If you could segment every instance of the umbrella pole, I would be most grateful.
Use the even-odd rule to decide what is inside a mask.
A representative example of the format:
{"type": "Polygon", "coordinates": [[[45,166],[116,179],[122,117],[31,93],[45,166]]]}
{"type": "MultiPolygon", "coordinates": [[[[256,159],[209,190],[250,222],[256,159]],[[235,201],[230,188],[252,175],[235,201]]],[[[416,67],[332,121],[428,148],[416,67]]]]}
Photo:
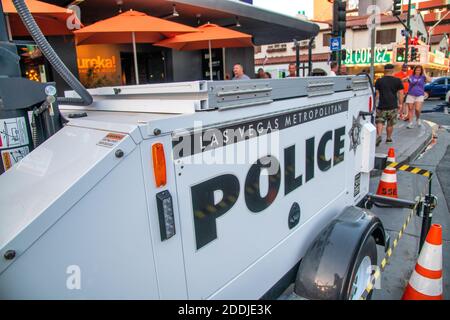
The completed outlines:
{"type": "Polygon", "coordinates": [[[14,40],[12,38],[12,34],[10,22],[8,14],[5,14],[5,18],[6,22],[7,33],[9,41],[10,41],[14,40]]]}
{"type": "Polygon", "coordinates": [[[223,80],[226,80],[226,50],[224,46],[222,49],[223,50],[222,54],[223,66],[223,80]]]}
{"type": "Polygon", "coordinates": [[[213,79],[213,75],[212,70],[213,72],[212,63],[212,55],[211,42],[210,40],[208,41],[209,47],[209,62],[210,78],[211,82],[213,79]]]}
{"type": "Polygon", "coordinates": [[[139,74],[138,69],[137,52],[136,45],[135,32],[132,32],[132,38],[133,50],[134,62],[135,76],[136,80],[136,84],[139,85],[139,74]]]}

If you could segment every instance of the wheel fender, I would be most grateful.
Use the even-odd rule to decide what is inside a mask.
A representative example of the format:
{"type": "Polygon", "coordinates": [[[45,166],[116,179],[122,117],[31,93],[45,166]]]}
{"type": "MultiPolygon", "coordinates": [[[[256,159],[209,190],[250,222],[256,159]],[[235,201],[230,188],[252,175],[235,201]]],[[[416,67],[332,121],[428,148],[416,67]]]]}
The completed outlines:
{"type": "Polygon", "coordinates": [[[323,229],[307,251],[300,264],[298,271],[294,289],[296,294],[307,299],[334,300],[345,299],[349,290],[350,277],[354,271],[356,260],[361,249],[367,238],[373,235],[377,244],[386,246],[386,236],[384,228],[379,218],[368,210],[352,206],[344,209],[341,214],[332,221],[323,229]]]}

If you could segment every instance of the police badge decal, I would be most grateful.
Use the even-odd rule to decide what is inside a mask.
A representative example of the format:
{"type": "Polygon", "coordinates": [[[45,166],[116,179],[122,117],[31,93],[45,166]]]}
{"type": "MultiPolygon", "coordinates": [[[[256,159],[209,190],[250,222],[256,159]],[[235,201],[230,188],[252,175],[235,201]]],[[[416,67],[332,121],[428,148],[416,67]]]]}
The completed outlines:
{"type": "Polygon", "coordinates": [[[359,117],[357,118],[353,117],[352,127],[351,128],[349,132],[350,142],[350,147],[349,151],[353,150],[356,154],[356,150],[357,148],[361,143],[361,136],[362,124],[361,126],[359,117]]]}

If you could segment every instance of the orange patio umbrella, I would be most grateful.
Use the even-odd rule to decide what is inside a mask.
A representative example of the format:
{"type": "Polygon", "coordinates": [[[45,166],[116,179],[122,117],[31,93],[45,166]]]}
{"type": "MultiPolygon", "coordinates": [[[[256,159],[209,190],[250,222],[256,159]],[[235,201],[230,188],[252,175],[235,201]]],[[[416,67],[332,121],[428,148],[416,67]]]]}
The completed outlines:
{"type": "Polygon", "coordinates": [[[212,81],[212,56],[211,49],[216,48],[249,47],[253,46],[252,37],[251,35],[240,32],[213,24],[209,23],[196,28],[201,32],[179,35],[156,43],[153,45],[166,47],[181,50],[192,50],[209,49],[209,58],[210,78],[212,81]]]}
{"type": "Polygon", "coordinates": [[[142,12],[130,10],[113,17],[92,24],[74,32],[78,45],[89,44],[116,44],[133,43],[134,62],[136,79],[136,83],[139,84],[137,65],[136,43],[153,43],[168,37],[172,37],[180,34],[192,32],[199,32],[196,28],[150,16],[142,12]]]}
{"type": "MultiPolygon", "coordinates": [[[[68,9],[36,0],[24,0],[34,18],[44,35],[50,36],[63,35],[70,35],[72,32],[69,27],[81,26],[81,24],[73,11],[68,9]]],[[[30,35],[19,16],[12,1],[10,0],[1,0],[4,13],[5,13],[9,37],[12,39],[12,35],[19,36],[25,36],[30,35]]]]}

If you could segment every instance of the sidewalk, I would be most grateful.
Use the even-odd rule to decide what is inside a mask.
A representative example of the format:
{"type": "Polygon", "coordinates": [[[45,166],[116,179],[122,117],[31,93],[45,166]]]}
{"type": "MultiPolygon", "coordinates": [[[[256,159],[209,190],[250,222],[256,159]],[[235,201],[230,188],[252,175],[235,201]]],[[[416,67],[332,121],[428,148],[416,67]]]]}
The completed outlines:
{"type": "MultiPolygon", "coordinates": [[[[443,283],[444,299],[450,299],[450,252],[449,248],[450,242],[450,217],[443,186],[448,186],[448,172],[441,173],[436,168],[447,165],[446,161],[450,156],[447,152],[450,144],[450,134],[445,129],[441,129],[437,132],[439,142],[419,158],[411,161],[411,165],[430,170],[435,173],[432,183],[432,193],[438,197],[438,204],[433,213],[433,223],[440,223],[443,228],[443,241],[444,245],[443,254],[443,283]]],[[[417,261],[422,219],[414,215],[398,245],[395,249],[388,265],[382,275],[379,289],[374,291],[373,300],[396,300],[400,299],[417,261]]],[[[404,172],[397,172],[399,198],[411,200],[415,200],[415,197],[427,190],[428,180],[424,177],[404,172]]],[[[381,219],[386,230],[394,240],[397,235],[410,211],[405,209],[385,208],[374,207],[372,211],[381,219]]],[[[370,192],[376,192],[379,179],[371,179],[370,192]]],[[[379,247],[379,257],[383,257],[385,252],[379,247]]]]}
{"type": "Polygon", "coordinates": [[[376,149],[376,154],[387,154],[389,148],[394,147],[397,162],[402,163],[408,163],[415,159],[425,148],[431,141],[433,134],[430,124],[424,121],[421,127],[416,127],[410,130],[406,127],[408,123],[399,119],[394,128],[393,138],[393,143],[389,144],[385,144],[386,137],[385,128],[382,137],[382,142],[376,149]]]}

